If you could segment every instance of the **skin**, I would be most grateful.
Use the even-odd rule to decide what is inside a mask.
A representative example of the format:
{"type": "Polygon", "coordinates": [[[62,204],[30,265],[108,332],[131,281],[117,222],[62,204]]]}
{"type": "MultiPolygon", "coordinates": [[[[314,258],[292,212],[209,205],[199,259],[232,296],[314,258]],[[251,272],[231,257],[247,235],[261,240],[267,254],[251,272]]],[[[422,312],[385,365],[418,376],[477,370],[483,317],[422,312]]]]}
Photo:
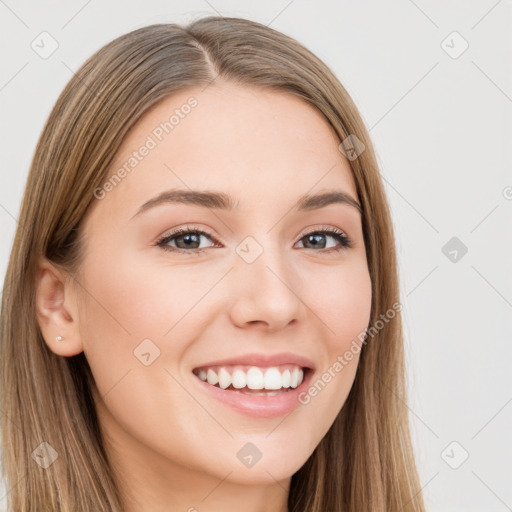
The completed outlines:
{"type": "MultiPolygon", "coordinates": [[[[96,201],[84,219],[86,239],[83,264],[76,281],[43,260],[38,280],[37,313],[43,335],[51,351],[67,357],[84,351],[98,387],[95,396],[101,428],[126,502],[126,512],[180,510],[285,512],[291,476],[305,463],[337,417],[353,384],[359,358],[358,353],[308,405],[301,405],[286,417],[259,419],[239,413],[210,397],[198,387],[191,370],[203,362],[254,352],[291,352],[310,358],[317,367],[313,382],[344,353],[369,323],[372,293],[359,211],[349,204],[333,204],[320,209],[298,213],[291,208],[300,195],[337,189],[358,200],[349,162],[338,149],[339,139],[320,113],[300,99],[281,93],[218,81],[204,90],[193,88],[170,97],[151,109],[129,133],[111,168],[113,173],[142,145],[154,128],[194,95],[199,104],[112,190],[96,201]],[[170,188],[213,190],[229,193],[239,204],[239,211],[231,212],[180,204],[162,204],[133,217],[141,204],[170,188]],[[200,236],[202,252],[195,255],[166,251],[155,244],[159,237],[186,225],[212,233],[213,237],[200,236]],[[306,234],[337,227],[351,239],[354,247],[325,252],[340,243],[328,233],[318,240],[325,246],[313,247],[306,234]],[[234,250],[249,235],[263,247],[263,252],[249,265],[234,250]],[[147,367],[133,353],[143,339],[151,339],[161,354],[147,367]],[[263,453],[260,462],[247,469],[235,455],[249,441],[263,453]]],[[[184,247],[183,238],[175,238],[169,245],[184,247]]]]}

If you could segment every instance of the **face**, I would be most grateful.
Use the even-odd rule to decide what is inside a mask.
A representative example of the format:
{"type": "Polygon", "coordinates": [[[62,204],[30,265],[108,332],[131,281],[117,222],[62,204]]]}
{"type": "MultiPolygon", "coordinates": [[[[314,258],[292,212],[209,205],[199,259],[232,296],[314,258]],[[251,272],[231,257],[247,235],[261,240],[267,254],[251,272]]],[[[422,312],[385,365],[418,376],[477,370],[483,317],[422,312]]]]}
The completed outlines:
{"type": "Polygon", "coordinates": [[[97,406],[102,430],[106,433],[110,452],[125,463],[158,469],[158,474],[185,471],[243,483],[270,483],[288,478],[304,464],[340,412],[353,383],[359,357],[357,353],[336,372],[332,369],[370,322],[371,283],[367,265],[360,211],[349,201],[358,197],[348,162],[338,148],[339,141],[322,115],[301,100],[282,93],[219,82],[204,89],[190,89],[165,100],[148,112],[128,135],[111,168],[113,179],[95,193],[97,198],[84,221],[85,251],[80,277],[83,288],[79,318],[80,340],[98,387],[97,406]],[[327,192],[342,192],[350,200],[342,201],[296,206],[301,198],[327,192]],[[220,199],[191,196],[191,191],[221,193],[220,199]],[[171,191],[181,191],[188,194],[161,196],[171,191]],[[331,379],[321,378],[331,368],[331,379]],[[308,393],[316,381],[317,392],[308,393]],[[220,202],[232,202],[231,210],[220,202]]]}

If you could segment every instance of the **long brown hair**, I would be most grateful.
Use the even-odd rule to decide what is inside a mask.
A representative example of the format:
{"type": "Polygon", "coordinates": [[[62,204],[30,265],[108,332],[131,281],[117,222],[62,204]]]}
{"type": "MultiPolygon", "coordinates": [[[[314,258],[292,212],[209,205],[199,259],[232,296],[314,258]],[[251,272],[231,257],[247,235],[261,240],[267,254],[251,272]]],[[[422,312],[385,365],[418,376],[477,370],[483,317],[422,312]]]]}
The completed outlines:
{"type": "MultiPolygon", "coordinates": [[[[358,157],[349,159],[363,213],[363,231],[372,286],[371,326],[400,299],[394,235],[389,209],[372,144],[355,104],[333,73],[317,56],[293,39],[262,24],[239,18],[203,17],[186,26],[156,23],[120,36],[96,52],[76,72],[58,98],[40,136],[29,173],[3,291],[1,317],[1,463],[8,493],[9,509],[18,512],[38,511],[122,511],[122,500],[112,469],[106,456],[91,392],[94,381],[84,353],[66,358],[52,353],[44,341],[36,319],[34,295],[38,263],[45,258],[74,276],[79,270],[83,247],[80,233],[84,217],[95,198],[93,191],[102,184],[124,137],[146,111],[164,98],[193,86],[208,86],[215,78],[271,89],[299,97],[320,111],[342,140],[355,135],[366,147],[358,157]],[[35,453],[58,456],[46,469],[35,463],[35,453]]],[[[289,512],[425,512],[409,431],[401,315],[398,310],[395,317],[364,342],[353,387],[335,422],[302,468],[293,475],[288,500],[289,512]]]]}

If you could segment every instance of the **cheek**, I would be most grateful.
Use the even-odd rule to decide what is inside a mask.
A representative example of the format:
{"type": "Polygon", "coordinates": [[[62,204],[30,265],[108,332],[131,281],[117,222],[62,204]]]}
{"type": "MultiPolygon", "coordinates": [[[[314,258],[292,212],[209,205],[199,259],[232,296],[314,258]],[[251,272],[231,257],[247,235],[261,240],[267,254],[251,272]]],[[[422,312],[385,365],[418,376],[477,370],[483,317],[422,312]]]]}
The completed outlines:
{"type": "Polygon", "coordinates": [[[132,368],[138,369],[141,364],[136,355],[143,349],[152,351],[151,357],[157,357],[151,367],[169,366],[174,367],[178,365],[191,340],[200,334],[202,328],[209,318],[207,300],[201,300],[214,285],[218,276],[213,272],[199,274],[183,266],[162,264],[160,259],[158,264],[148,258],[142,258],[128,251],[117,251],[103,244],[102,249],[94,248],[83,267],[81,280],[84,290],[84,307],[79,318],[85,354],[95,375],[99,389],[107,390],[132,368]],[[115,261],[111,254],[116,254],[115,261]]]}
{"type": "Polygon", "coordinates": [[[144,338],[162,338],[165,334],[185,312],[188,304],[195,296],[193,278],[178,267],[170,268],[147,263],[149,259],[145,260],[129,253],[129,251],[119,252],[114,263],[105,263],[113,260],[104,253],[97,251],[95,258],[90,258],[85,268],[84,277],[88,293],[89,310],[93,318],[88,319],[98,333],[115,333],[122,339],[128,335],[133,343],[144,338]]]}
{"type": "MultiPolygon", "coordinates": [[[[324,274],[318,273],[307,295],[309,299],[308,304],[322,323],[324,335],[324,352],[321,365],[317,370],[317,374],[306,391],[300,398],[312,421],[317,424],[316,436],[325,434],[332,424],[342,407],[353,385],[359,361],[362,336],[370,320],[372,296],[372,285],[367,266],[361,262],[353,265],[340,266],[335,272],[332,268],[324,274]]],[[[313,446],[319,439],[315,436],[311,441],[313,446]]]]}
{"type": "Polygon", "coordinates": [[[322,321],[325,327],[326,339],[330,340],[328,350],[343,350],[367,327],[370,317],[372,297],[372,286],[370,276],[366,265],[362,262],[351,265],[341,266],[335,270],[331,269],[321,273],[317,272],[314,279],[311,279],[306,294],[308,298],[308,305],[322,321]]]}
{"type": "MultiPolygon", "coordinates": [[[[176,303],[170,295],[164,296],[163,287],[157,288],[143,268],[121,251],[112,251],[117,257],[113,258],[105,246],[100,250],[94,249],[84,265],[81,278],[84,291],[84,306],[80,314],[80,327],[85,355],[89,363],[99,390],[103,394],[116,385],[129,372],[130,381],[143,365],[138,357],[138,347],[150,348],[152,358],[163,353],[163,334],[172,326],[174,319],[168,304],[176,303]],[[153,342],[148,345],[141,344],[148,339],[153,342]]],[[[178,345],[171,348],[177,353],[181,350],[178,345]]]]}

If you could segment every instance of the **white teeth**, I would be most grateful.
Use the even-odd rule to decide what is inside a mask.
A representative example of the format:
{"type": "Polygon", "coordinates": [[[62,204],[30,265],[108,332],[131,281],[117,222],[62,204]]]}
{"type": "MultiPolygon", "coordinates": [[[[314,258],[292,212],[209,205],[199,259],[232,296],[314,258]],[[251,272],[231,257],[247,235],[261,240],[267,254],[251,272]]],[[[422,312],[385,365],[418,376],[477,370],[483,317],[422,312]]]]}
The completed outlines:
{"type": "Polygon", "coordinates": [[[218,377],[216,373],[213,370],[209,369],[208,368],[207,375],[207,381],[209,384],[214,385],[218,383],[218,377]]]}
{"type": "Polygon", "coordinates": [[[241,370],[236,370],[233,372],[232,379],[232,384],[234,388],[239,389],[246,387],[247,383],[247,377],[246,373],[241,370]]]}
{"type": "Polygon", "coordinates": [[[282,378],[281,374],[277,368],[269,368],[266,373],[264,379],[264,385],[265,389],[270,390],[274,390],[281,389],[282,385],[282,378]]]}
{"type": "MultiPolygon", "coordinates": [[[[281,372],[278,367],[271,367],[266,369],[261,369],[257,367],[250,367],[247,372],[237,368],[231,375],[225,367],[220,367],[215,372],[212,368],[206,369],[201,369],[198,373],[198,377],[209,384],[214,386],[218,384],[220,388],[225,389],[231,386],[236,390],[246,388],[253,390],[268,390],[272,391],[279,390],[283,388],[296,388],[302,383],[304,375],[303,369],[295,366],[291,372],[288,368],[281,372]]],[[[269,397],[273,394],[261,392],[269,397]]]]}
{"type": "Polygon", "coordinates": [[[295,367],[291,373],[291,378],[290,385],[292,388],[296,388],[298,385],[298,369],[296,368],[295,367]]]}
{"type": "Polygon", "coordinates": [[[250,389],[255,389],[255,390],[264,388],[264,379],[263,374],[259,368],[251,367],[247,373],[247,387],[250,389]]]}
{"type": "Polygon", "coordinates": [[[223,389],[225,389],[231,385],[231,377],[229,373],[223,368],[220,368],[219,375],[218,373],[219,381],[219,386],[223,389]]]}

